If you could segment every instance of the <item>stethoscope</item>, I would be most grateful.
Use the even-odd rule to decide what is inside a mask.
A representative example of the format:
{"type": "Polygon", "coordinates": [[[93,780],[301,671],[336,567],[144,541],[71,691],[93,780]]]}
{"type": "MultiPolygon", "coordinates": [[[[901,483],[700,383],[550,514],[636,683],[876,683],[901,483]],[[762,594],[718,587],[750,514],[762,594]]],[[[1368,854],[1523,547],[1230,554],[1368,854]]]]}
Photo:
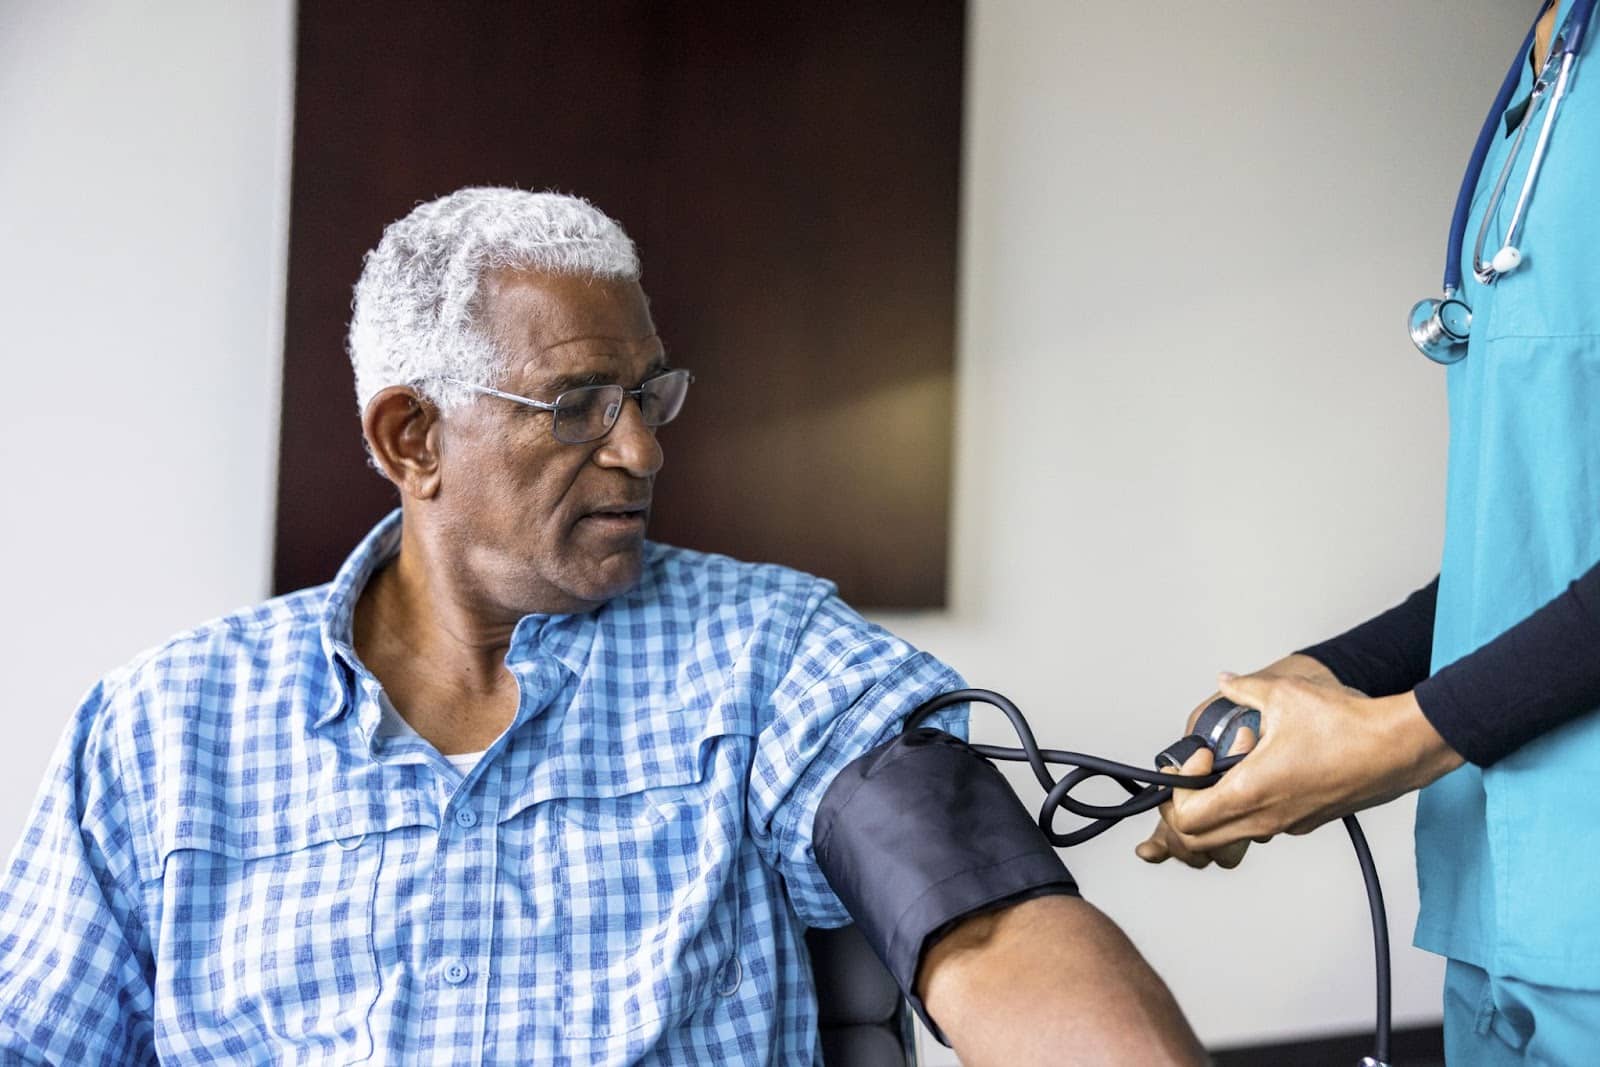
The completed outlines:
{"type": "MultiPolygon", "coordinates": [[[[1524,258],[1517,244],[1535,184],[1549,142],[1557,110],[1566,93],[1596,0],[1575,0],[1537,79],[1477,231],[1472,272],[1479,283],[1488,285],[1521,267],[1524,258]],[[1486,263],[1483,258],[1488,229],[1504,197],[1510,175],[1536,110],[1547,90],[1550,97],[1522,186],[1502,244],[1486,263]]],[[[1462,284],[1461,259],[1471,202],[1497,129],[1516,89],[1539,23],[1549,8],[1549,2],[1542,7],[1500,89],[1474,147],[1453,211],[1441,299],[1424,299],[1412,306],[1408,328],[1414,344],[1428,358],[1440,364],[1453,364],[1465,357],[1473,312],[1460,296],[1462,284]]]]}

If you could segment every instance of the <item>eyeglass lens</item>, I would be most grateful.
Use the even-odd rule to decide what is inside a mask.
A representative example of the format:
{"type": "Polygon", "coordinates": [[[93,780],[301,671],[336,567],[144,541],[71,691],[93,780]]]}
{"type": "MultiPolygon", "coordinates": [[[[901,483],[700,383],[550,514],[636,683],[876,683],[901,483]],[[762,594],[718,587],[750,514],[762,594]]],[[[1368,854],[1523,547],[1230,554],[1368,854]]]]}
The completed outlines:
{"type": "Polygon", "coordinates": [[[615,384],[582,387],[565,392],[557,398],[554,413],[554,433],[559,441],[576,444],[595,440],[608,433],[617,420],[628,393],[637,392],[644,424],[653,428],[669,423],[681,410],[690,380],[688,370],[676,370],[648,379],[636,392],[615,384]]]}

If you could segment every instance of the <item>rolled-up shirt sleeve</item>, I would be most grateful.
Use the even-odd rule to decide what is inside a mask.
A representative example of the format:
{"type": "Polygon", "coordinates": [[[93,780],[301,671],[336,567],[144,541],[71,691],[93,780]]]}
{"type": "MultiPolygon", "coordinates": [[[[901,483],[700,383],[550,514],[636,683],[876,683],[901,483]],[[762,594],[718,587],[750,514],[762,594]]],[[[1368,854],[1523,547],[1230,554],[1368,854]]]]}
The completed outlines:
{"type": "Polygon", "coordinates": [[[111,741],[100,729],[107,691],[103,685],[93,689],[75,715],[55,753],[20,840],[0,877],[0,1064],[130,1065],[156,1063],[152,1017],[154,971],[150,946],[140,912],[138,878],[127,811],[119,786],[118,760],[111,741]]]}
{"type": "MultiPolygon", "coordinates": [[[[843,768],[900,731],[907,716],[929,698],[964,686],[961,677],[946,665],[866,620],[836,597],[825,583],[820,583],[790,637],[756,744],[747,798],[752,835],[768,864],[782,875],[797,914],[807,926],[836,927],[852,921],[817,864],[813,846],[814,821],[823,793],[843,768]]],[[[966,737],[967,712],[964,706],[943,711],[929,723],[959,737],[966,737]]]]}

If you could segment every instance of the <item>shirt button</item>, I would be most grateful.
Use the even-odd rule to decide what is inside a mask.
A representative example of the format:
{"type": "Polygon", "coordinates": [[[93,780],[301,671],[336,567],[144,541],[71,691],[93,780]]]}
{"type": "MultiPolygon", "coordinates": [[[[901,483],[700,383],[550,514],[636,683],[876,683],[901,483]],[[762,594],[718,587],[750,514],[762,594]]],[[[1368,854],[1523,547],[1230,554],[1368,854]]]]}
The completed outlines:
{"type": "Polygon", "coordinates": [[[469,808],[460,808],[455,815],[455,820],[462,828],[471,828],[477,825],[479,818],[475,812],[469,808]]]}
{"type": "Polygon", "coordinates": [[[458,985],[467,980],[470,975],[470,969],[463,963],[458,961],[450,964],[444,970],[443,975],[446,981],[453,985],[458,985]]]}

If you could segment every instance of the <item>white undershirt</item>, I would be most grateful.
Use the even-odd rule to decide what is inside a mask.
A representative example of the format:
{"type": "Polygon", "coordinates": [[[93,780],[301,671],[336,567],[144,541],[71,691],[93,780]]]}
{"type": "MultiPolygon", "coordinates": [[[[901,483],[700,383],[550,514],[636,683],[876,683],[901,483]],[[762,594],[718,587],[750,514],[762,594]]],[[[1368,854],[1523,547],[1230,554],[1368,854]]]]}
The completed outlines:
{"type": "MultiPolygon", "coordinates": [[[[415,737],[421,740],[421,735],[399,714],[385,693],[379,690],[379,699],[382,715],[376,736],[387,739],[397,737],[415,737]]],[[[472,752],[444,755],[445,759],[464,777],[469,774],[485,754],[485,749],[472,752]]]]}

